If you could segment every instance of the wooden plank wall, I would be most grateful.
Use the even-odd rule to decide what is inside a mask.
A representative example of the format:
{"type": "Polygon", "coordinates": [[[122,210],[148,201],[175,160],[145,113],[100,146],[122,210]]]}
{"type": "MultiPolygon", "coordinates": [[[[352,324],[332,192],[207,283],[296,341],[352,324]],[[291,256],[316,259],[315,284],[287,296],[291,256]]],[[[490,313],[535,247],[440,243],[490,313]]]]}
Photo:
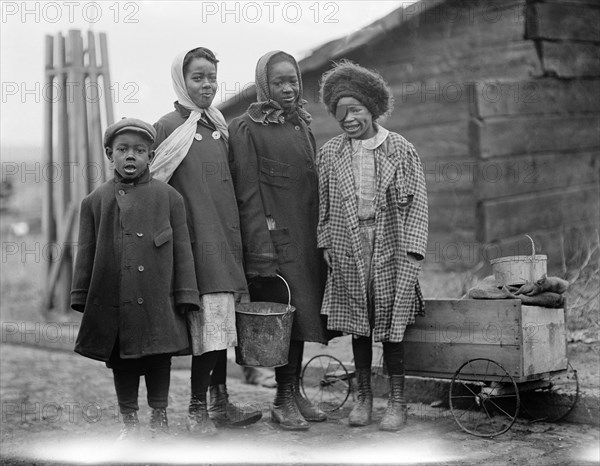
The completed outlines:
{"type": "MultiPolygon", "coordinates": [[[[534,234],[544,252],[563,246],[566,229],[579,233],[598,220],[598,95],[599,87],[598,42],[598,8],[596,0],[483,0],[475,2],[470,0],[424,0],[399,13],[392,13],[386,21],[395,26],[380,35],[364,33],[364,43],[342,56],[381,73],[391,86],[396,100],[394,113],[382,124],[401,134],[414,144],[424,164],[429,195],[430,217],[430,236],[427,261],[429,265],[473,267],[481,260],[515,253],[515,245],[521,244],[524,253],[528,242],[519,243],[522,233],[534,234]],[[490,243],[511,246],[489,250],[490,243]]],[[[339,51],[340,42],[332,41],[301,62],[307,108],[313,116],[312,127],[319,147],[342,131],[318,99],[319,79],[332,64],[323,59],[339,51]]],[[[228,119],[244,109],[246,102],[239,101],[224,113],[228,119]]],[[[349,45],[360,41],[358,33],[348,38],[349,45]]]]}
{"type": "Polygon", "coordinates": [[[526,38],[535,44],[543,75],[532,79],[498,80],[476,83],[472,92],[476,97],[471,108],[471,152],[478,162],[478,173],[482,175],[475,181],[478,223],[477,240],[483,243],[496,243],[497,247],[491,256],[528,254],[530,249],[522,235],[527,233],[533,236],[540,251],[549,255],[549,273],[558,273],[557,267],[576,258],[581,243],[580,236],[593,235],[599,221],[600,205],[600,76],[599,55],[600,33],[597,27],[600,17],[600,9],[598,3],[584,0],[572,1],[547,0],[543,1],[528,1],[526,8],[526,38]]]}
{"type": "MultiPolygon", "coordinates": [[[[430,234],[427,260],[429,265],[473,267],[480,259],[480,255],[474,253],[478,223],[475,192],[477,160],[470,151],[469,110],[474,98],[470,84],[487,78],[524,79],[543,74],[534,43],[524,39],[525,23],[525,0],[520,1],[444,2],[424,11],[407,12],[406,21],[379,40],[370,42],[346,57],[364,66],[378,70],[390,84],[395,98],[395,111],[383,124],[386,128],[401,134],[414,144],[424,164],[430,205],[430,234]]],[[[314,70],[304,75],[305,92],[314,121],[313,128],[319,145],[341,132],[338,126],[314,97],[318,81],[325,68],[314,70]]]]}

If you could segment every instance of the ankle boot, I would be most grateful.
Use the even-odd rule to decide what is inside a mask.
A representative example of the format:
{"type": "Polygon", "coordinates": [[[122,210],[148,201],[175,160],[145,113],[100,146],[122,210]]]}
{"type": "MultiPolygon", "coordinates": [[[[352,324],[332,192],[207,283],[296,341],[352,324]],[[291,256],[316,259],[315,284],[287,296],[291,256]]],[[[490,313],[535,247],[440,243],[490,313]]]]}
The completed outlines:
{"type": "Polygon", "coordinates": [[[169,435],[169,429],[166,408],[154,408],[151,413],[150,426],[150,430],[152,438],[169,435]]]}
{"type": "Polygon", "coordinates": [[[299,380],[300,379],[296,378],[293,385],[293,394],[294,400],[303,418],[308,421],[315,422],[322,422],[327,419],[327,415],[317,406],[312,403],[301,394],[299,384],[299,380]]]}
{"type": "Polygon", "coordinates": [[[212,420],[219,425],[238,427],[246,426],[254,423],[261,419],[262,415],[261,410],[250,406],[248,410],[244,410],[240,409],[233,404],[229,402],[226,385],[221,384],[210,387],[210,402],[209,413],[212,420]]]}
{"type": "Polygon", "coordinates": [[[273,422],[279,424],[283,429],[292,430],[305,430],[309,429],[309,424],[303,417],[294,399],[293,388],[293,383],[286,383],[282,384],[278,384],[275,400],[271,409],[271,418],[273,422]]]}
{"type": "Polygon", "coordinates": [[[404,395],[404,375],[392,375],[390,378],[390,391],[386,410],[379,426],[379,429],[385,431],[396,431],[402,429],[406,423],[407,417],[407,404],[404,395]]]}
{"type": "Polygon", "coordinates": [[[140,428],[138,419],[136,411],[129,413],[122,413],[123,421],[123,425],[121,429],[118,441],[122,441],[131,440],[139,437],[140,432],[140,428]]]}
{"type": "Polygon", "coordinates": [[[365,369],[356,369],[357,383],[357,389],[358,393],[356,402],[349,416],[349,426],[365,426],[370,424],[372,420],[373,397],[371,389],[371,368],[365,369]]]}
{"type": "Polygon", "coordinates": [[[188,413],[187,422],[187,427],[190,432],[206,435],[216,434],[217,430],[213,422],[210,418],[208,412],[208,408],[206,400],[206,392],[204,395],[191,397],[188,413]]]}

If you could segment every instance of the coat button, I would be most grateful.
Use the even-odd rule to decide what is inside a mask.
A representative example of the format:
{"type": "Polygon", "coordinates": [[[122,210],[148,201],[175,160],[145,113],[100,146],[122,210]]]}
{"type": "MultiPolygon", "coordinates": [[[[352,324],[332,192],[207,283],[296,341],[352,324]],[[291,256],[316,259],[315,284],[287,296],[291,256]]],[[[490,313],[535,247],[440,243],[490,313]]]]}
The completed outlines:
{"type": "Polygon", "coordinates": [[[135,234],[139,237],[142,237],[143,235],[143,233],[142,232],[138,232],[135,234]]]}
{"type": "Polygon", "coordinates": [[[125,191],[123,189],[119,189],[121,190],[118,190],[118,194],[122,196],[123,195],[125,195],[125,191]]]}
{"type": "Polygon", "coordinates": [[[143,298],[138,298],[137,301],[137,303],[141,305],[141,303],[142,305],[144,301],[143,298]]]}
{"type": "Polygon", "coordinates": [[[297,131],[301,130],[300,129],[300,126],[297,125],[293,128],[297,131]]]}
{"type": "Polygon", "coordinates": [[[203,137],[202,136],[200,133],[196,133],[194,136],[194,137],[197,141],[201,141],[203,137]]]}
{"type": "Polygon", "coordinates": [[[143,272],[144,270],[144,266],[140,265],[139,267],[138,265],[138,270],[139,272],[143,272]]]}

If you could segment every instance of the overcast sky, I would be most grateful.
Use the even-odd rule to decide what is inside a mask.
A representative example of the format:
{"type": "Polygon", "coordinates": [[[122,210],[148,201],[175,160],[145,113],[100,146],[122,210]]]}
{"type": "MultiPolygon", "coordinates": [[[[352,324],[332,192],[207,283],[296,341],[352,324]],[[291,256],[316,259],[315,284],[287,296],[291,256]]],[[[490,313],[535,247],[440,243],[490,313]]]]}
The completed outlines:
{"type": "Polygon", "coordinates": [[[308,1],[207,2],[195,1],[159,1],[87,2],[83,1],[43,2],[2,1],[0,71],[2,86],[1,129],[2,147],[42,145],[44,97],[48,95],[44,80],[44,37],[48,34],[67,33],[69,29],[80,29],[86,35],[88,29],[107,33],[115,117],[134,116],[153,122],[172,109],[172,103],[175,99],[170,80],[170,67],[173,57],[182,50],[202,46],[212,49],[220,60],[219,73],[220,90],[214,103],[233,95],[236,91],[253,82],[255,65],[259,57],[270,50],[283,49],[300,59],[325,42],[341,37],[369,24],[410,1],[308,1]]]}

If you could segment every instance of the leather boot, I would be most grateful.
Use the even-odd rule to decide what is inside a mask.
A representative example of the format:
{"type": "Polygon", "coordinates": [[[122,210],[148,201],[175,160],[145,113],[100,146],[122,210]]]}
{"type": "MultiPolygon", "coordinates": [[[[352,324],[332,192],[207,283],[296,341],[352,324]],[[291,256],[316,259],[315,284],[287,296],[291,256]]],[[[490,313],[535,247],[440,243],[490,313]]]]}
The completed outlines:
{"type": "Polygon", "coordinates": [[[372,420],[373,396],[371,389],[371,368],[365,369],[356,369],[357,383],[357,389],[358,393],[356,402],[349,416],[349,426],[366,426],[370,424],[372,420]]]}
{"type": "Polygon", "coordinates": [[[208,408],[206,400],[206,394],[198,397],[192,396],[188,410],[187,427],[190,432],[199,434],[208,435],[216,434],[217,430],[213,422],[210,418],[208,412],[208,408]]]}
{"type": "Polygon", "coordinates": [[[233,404],[229,402],[227,389],[225,384],[210,386],[210,402],[209,413],[212,420],[218,425],[237,427],[243,427],[254,423],[261,419],[262,415],[261,410],[250,406],[247,410],[240,409],[233,404]]]}
{"type": "Polygon", "coordinates": [[[308,421],[315,422],[322,422],[327,420],[327,414],[323,411],[317,406],[312,403],[301,394],[299,384],[299,380],[300,379],[296,378],[293,385],[293,396],[297,406],[303,418],[308,421]]]}
{"type": "Polygon", "coordinates": [[[122,413],[123,421],[123,425],[121,429],[120,434],[117,440],[120,441],[125,441],[134,439],[140,437],[140,428],[139,421],[137,415],[137,411],[129,413],[122,413]]]}
{"type": "Polygon", "coordinates": [[[294,399],[293,387],[293,383],[286,383],[282,384],[278,384],[275,400],[271,409],[271,418],[273,422],[279,424],[283,429],[290,430],[309,430],[309,424],[303,417],[294,399]]]}
{"type": "Polygon", "coordinates": [[[404,395],[404,375],[392,375],[390,378],[390,391],[386,410],[379,426],[379,429],[385,431],[396,431],[402,429],[406,423],[407,417],[407,404],[404,395]]]}
{"type": "Polygon", "coordinates": [[[163,436],[169,435],[169,429],[166,408],[154,408],[151,413],[150,426],[150,430],[152,438],[155,438],[163,436]]]}

